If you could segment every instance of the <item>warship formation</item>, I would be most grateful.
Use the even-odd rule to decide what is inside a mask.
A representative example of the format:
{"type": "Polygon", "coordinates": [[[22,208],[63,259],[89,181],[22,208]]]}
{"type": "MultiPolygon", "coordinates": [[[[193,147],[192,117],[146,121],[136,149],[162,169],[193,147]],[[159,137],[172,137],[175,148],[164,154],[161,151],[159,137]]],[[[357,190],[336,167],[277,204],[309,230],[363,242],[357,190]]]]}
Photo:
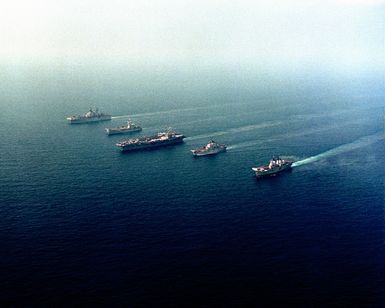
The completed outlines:
{"type": "MultiPolygon", "coordinates": [[[[132,138],[118,142],[116,145],[122,152],[145,150],[181,144],[185,136],[170,129],[152,136],[147,136],[136,138],[132,138]]],[[[274,176],[282,172],[291,170],[293,162],[295,161],[282,159],[278,156],[272,158],[268,164],[252,168],[257,178],[261,178],[270,176],[274,176]]],[[[67,117],[67,119],[70,124],[78,124],[102,121],[111,120],[112,116],[108,114],[100,113],[96,107],[94,111],[91,107],[88,112],[81,116],[80,115],[67,117]]],[[[226,144],[220,144],[212,140],[210,140],[207,144],[201,147],[191,150],[194,157],[213,155],[223,152],[226,152],[227,148],[226,144]]],[[[143,128],[139,125],[134,123],[130,120],[128,120],[126,125],[113,128],[104,128],[107,135],[123,134],[135,132],[140,132],[143,128]]]]}

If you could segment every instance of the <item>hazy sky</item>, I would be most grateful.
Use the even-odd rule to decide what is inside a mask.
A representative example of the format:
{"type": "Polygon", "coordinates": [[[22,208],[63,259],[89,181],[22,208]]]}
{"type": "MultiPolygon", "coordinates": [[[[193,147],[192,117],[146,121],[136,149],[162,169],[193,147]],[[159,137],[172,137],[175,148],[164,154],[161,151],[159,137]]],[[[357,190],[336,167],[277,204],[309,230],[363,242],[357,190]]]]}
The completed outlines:
{"type": "Polygon", "coordinates": [[[61,1],[49,0],[3,0],[0,5],[0,62],[76,62],[89,61],[122,63],[126,62],[153,63],[163,62],[168,63],[198,62],[203,63],[274,63],[278,65],[293,65],[320,64],[332,66],[358,67],[384,65],[385,9],[384,0],[295,0],[291,1],[277,0],[187,0],[139,0],[135,1],[125,0],[65,0],[61,1]]]}

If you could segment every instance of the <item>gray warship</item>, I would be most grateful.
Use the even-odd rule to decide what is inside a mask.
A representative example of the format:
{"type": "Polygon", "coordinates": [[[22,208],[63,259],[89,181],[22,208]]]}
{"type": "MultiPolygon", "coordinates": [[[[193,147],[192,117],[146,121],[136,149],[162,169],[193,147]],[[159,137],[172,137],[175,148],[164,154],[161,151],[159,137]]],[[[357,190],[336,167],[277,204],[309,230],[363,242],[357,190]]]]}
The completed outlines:
{"type": "Polygon", "coordinates": [[[278,155],[277,157],[273,157],[270,161],[268,165],[259,166],[257,167],[253,167],[252,170],[255,171],[257,178],[269,176],[274,176],[279,173],[283,171],[286,171],[291,170],[292,167],[291,167],[294,162],[295,161],[281,159],[278,155]]]}
{"type": "Polygon", "coordinates": [[[70,124],[79,124],[102,121],[111,120],[111,115],[99,112],[98,108],[94,108],[96,109],[94,111],[91,107],[88,112],[83,115],[74,115],[66,118],[70,124]]]}
{"type": "Polygon", "coordinates": [[[127,125],[119,126],[121,127],[111,128],[105,128],[105,130],[108,136],[109,135],[122,134],[134,132],[138,132],[142,130],[142,128],[140,125],[133,123],[130,119],[127,121],[127,125]]]}
{"type": "Polygon", "coordinates": [[[150,149],[173,145],[180,144],[182,143],[185,136],[181,134],[171,131],[167,131],[165,132],[160,132],[156,135],[147,137],[138,138],[134,138],[123,141],[116,143],[116,146],[120,148],[120,150],[124,152],[127,151],[132,151],[150,149]]]}
{"type": "Polygon", "coordinates": [[[210,140],[208,144],[202,147],[201,147],[190,151],[192,152],[194,156],[199,156],[214,155],[226,151],[226,145],[217,143],[215,141],[211,140],[210,140]]]}

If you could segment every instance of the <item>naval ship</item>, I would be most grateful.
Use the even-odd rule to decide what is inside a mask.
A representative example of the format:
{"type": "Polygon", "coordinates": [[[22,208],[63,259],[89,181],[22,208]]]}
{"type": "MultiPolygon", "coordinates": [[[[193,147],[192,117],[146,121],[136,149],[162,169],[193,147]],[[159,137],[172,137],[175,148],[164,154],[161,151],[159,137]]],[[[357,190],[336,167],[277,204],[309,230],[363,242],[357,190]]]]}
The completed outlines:
{"type": "Polygon", "coordinates": [[[291,170],[291,167],[294,162],[295,161],[281,159],[281,158],[277,156],[278,157],[273,157],[270,161],[268,165],[265,165],[257,167],[253,167],[252,170],[255,171],[257,178],[263,177],[266,176],[274,176],[278,173],[285,171],[291,170]]]}
{"type": "Polygon", "coordinates": [[[192,152],[194,156],[199,156],[212,155],[217,154],[221,152],[225,152],[227,147],[223,144],[219,144],[215,142],[212,140],[210,140],[208,144],[205,146],[192,150],[190,151],[192,152]]]}
{"type": "Polygon", "coordinates": [[[122,141],[116,144],[120,149],[122,151],[131,151],[148,149],[157,148],[165,146],[174,145],[182,143],[185,136],[181,134],[171,131],[164,132],[160,132],[156,135],[147,137],[135,138],[122,141]]]}
{"type": "Polygon", "coordinates": [[[111,115],[105,114],[98,111],[98,107],[97,109],[96,107],[94,111],[91,107],[88,112],[81,116],[82,115],[77,115],[71,116],[67,118],[70,124],[78,124],[94,122],[109,120],[111,120],[111,115]]]}
{"type": "Polygon", "coordinates": [[[121,127],[111,128],[105,128],[107,135],[122,134],[128,133],[141,131],[142,129],[142,127],[137,124],[133,123],[130,119],[127,121],[127,125],[119,126],[121,127]]]}

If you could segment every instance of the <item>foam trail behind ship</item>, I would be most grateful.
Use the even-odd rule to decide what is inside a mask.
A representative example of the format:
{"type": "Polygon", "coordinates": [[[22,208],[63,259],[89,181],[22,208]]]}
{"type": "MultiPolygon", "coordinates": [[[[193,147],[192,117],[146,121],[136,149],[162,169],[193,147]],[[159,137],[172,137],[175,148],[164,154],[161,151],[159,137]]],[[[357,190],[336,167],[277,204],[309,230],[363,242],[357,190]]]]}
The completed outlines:
{"type": "Polygon", "coordinates": [[[372,135],[362,137],[358,139],[351,143],[345,144],[332,149],[317,155],[309,157],[305,159],[293,163],[292,167],[295,167],[312,163],[322,159],[351,151],[360,148],[367,146],[376,142],[384,139],[384,133],[380,132],[372,135]]]}
{"type": "Polygon", "coordinates": [[[192,136],[185,139],[191,141],[195,140],[214,137],[230,134],[245,132],[254,130],[256,129],[265,128],[282,125],[282,121],[277,121],[273,122],[269,121],[271,122],[264,122],[264,123],[248,125],[240,127],[231,128],[227,130],[221,131],[213,132],[209,134],[205,134],[193,136],[192,136]]]}

